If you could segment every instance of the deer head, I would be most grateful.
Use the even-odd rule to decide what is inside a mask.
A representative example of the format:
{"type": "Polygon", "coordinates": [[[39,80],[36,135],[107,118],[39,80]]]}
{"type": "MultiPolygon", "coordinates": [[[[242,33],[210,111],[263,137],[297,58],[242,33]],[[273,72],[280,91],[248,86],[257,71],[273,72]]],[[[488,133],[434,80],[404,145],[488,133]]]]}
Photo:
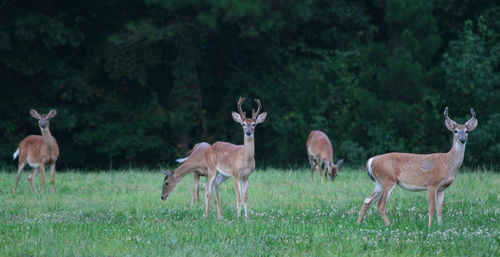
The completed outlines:
{"type": "Polygon", "coordinates": [[[47,129],[48,131],[49,127],[49,119],[50,119],[56,116],[57,112],[57,110],[51,109],[48,114],[39,114],[35,109],[31,109],[30,111],[30,115],[34,118],[38,119],[38,123],[41,130],[47,129]]]}
{"type": "Polygon", "coordinates": [[[241,106],[245,99],[245,98],[240,97],[237,105],[239,113],[232,111],[232,117],[235,122],[240,123],[243,127],[244,134],[245,138],[252,138],[254,134],[254,130],[257,124],[264,122],[267,116],[266,112],[260,114],[262,107],[261,103],[259,99],[254,99],[258,106],[257,112],[252,108],[252,118],[246,118],[246,113],[242,110],[241,106]]]}
{"type": "Polygon", "coordinates": [[[466,123],[462,125],[458,124],[454,121],[448,117],[448,107],[446,107],[444,112],[445,120],[445,126],[453,133],[454,137],[454,141],[460,142],[461,144],[465,144],[468,138],[468,133],[476,128],[478,124],[478,120],[476,119],[476,115],[473,109],[471,107],[470,110],[472,117],[466,123]]]}
{"type": "Polygon", "coordinates": [[[332,181],[336,178],[338,171],[340,167],[343,163],[344,159],[340,159],[337,164],[332,163],[328,163],[327,168],[327,173],[329,176],[331,181],[332,181]]]}
{"type": "Polygon", "coordinates": [[[175,177],[173,172],[170,171],[172,170],[166,170],[162,172],[165,176],[163,184],[161,199],[162,200],[166,200],[166,199],[173,189],[174,189],[176,182],[174,178],[175,177]]]}

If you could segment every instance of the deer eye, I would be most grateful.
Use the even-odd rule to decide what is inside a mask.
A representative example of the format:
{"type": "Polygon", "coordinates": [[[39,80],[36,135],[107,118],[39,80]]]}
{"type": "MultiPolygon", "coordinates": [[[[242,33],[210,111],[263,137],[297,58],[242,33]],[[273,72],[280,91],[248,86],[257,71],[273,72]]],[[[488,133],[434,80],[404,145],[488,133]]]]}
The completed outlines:
{"type": "Polygon", "coordinates": [[[457,131],[455,128],[454,133],[458,133],[458,129],[457,131]]]}
{"type": "Polygon", "coordinates": [[[253,128],[254,127],[257,125],[254,123],[251,124],[253,128]]]}

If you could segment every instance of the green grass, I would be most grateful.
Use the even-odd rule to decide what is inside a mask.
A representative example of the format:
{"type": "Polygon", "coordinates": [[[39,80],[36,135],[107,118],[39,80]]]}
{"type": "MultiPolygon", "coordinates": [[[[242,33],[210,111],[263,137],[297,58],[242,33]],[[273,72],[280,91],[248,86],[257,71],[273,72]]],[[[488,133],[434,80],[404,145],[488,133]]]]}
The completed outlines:
{"type": "MultiPolygon", "coordinates": [[[[372,192],[374,185],[365,172],[342,170],[334,183],[311,182],[309,171],[303,170],[270,170],[256,170],[250,178],[249,191],[250,221],[236,217],[236,203],[232,179],[221,186],[221,198],[224,220],[217,221],[215,208],[211,208],[211,216],[208,220],[203,217],[205,205],[201,202],[190,209],[192,177],[187,175],[166,201],[159,200],[163,176],[158,172],[68,172],[56,174],[56,192],[34,193],[26,180],[28,172],[24,172],[16,194],[11,193],[15,178],[15,173],[0,172],[0,256],[283,256],[356,256],[360,255],[381,256],[389,255],[500,256],[500,174],[491,172],[459,173],[453,185],[446,192],[442,226],[435,224],[431,229],[427,229],[428,213],[426,192],[413,193],[397,188],[393,193],[387,207],[387,213],[392,223],[392,227],[387,227],[374,207],[369,209],[362,225],[356,223],[358,212],[365,198],[372,192]]],[[[40,189],[40,178],[37,174],[36,184],[40,189]]]]}

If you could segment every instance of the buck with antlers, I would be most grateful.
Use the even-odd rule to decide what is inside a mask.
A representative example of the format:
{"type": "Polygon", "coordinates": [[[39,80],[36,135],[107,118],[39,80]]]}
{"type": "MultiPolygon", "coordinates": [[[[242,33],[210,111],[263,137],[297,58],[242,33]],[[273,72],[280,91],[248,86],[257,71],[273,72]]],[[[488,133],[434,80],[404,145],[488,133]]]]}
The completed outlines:
{"type": "MultiPolygon", "coordinates": [[[[260,113],[262,108],[260,100],[254,99],[258,106],[257,111],[252,110],[252,118],[246,118],[246,113],[242,111],[241,105],[246,99],[240,97],[237,105],[239,113],[232,112],[232,117],[234,121],[242,125],[244,137],[244,145],[236,145],[225,142],[217,142],[210,146],[210,152],[206,152],[209,156],[205,159],[208,161],[207,189],[205,193],[206,212],[205,215],[208,219],[210,198],[214,189],[217,191],[219,185],[230,177],[234,178],[234,184],[237,202],[237,215],[239,218],[241,211],[241,198],[243,195],[243,203],[247,220],[249,219],[248,206],[247,202],[248,196],[248,184],[250,175],[255,168],[255,162],[254,155],[255,151],[254,140],[254,131],[257,124],[262,123],[266,119],[267,113],[260,113]]],[[[218,218],[222,219],[221,208],[217,193],[217,198],[218,218]]]]}
{"type": "Polygon", "coordinates": [[[329,176],[331,181],[333,181],[337,175],[338,171],[344,160],[342,158],[336,165],[333,161],[333,149],[330,141],[327,135],[321,131],[315,130],[317,131],[312,131],[308,137],[306,144],[306,150],[311,167],[311,178],[315,177],[314,176],[314,167],[318,168],[317,169],[320,181],[322,180],[322,171],[321,166],[323,165],[325,169],[325,180],[327,179],[327,175],[329,176]]]}
{"type": "Polygon", "coordinates": [[[457,169],[462,165],[468,133],[476,128],[478,123],[473,108],[470,109],[472,118],[463,125],[458,124],[448,117],[448,107],[446,107],[444,112],[445,120],[445,125],[453,134],[453,143],[450,151],[446,153],[420,154],[400,153],[389,153],[372,157],[367,162],[367,171],[369,175],[375,182],[375,190],[364,202],[358,218],[358,223],[361,223],[367,210],[373,202],[378,200],[378,209],[385,223],[390,226],[389,220],[385,212],[386,204],[396,184],[409,191],[428,191],[429,218],[428,227],[432,226],[433,214],[437,206],[437,214],[438,224],[440,224],[442,219],[442,211],[445,189],[451,185],[455,178],[457,169]]]}
{"type": "Polygon", "coordinates": [[[41,176],[41,186],[42,192],[44,192],[45,180],[45,166],[50,164],[52,191],[55,191],[55,167],[57,159],[59,155],[59,148],[56,139],[51,134],[49,128],[49,120],[58,114],[56,110],[52,110],[47,114],[40,115],[36,110],[32,109],[30,113],[32,117],[37,119],[42,136],[34,135],[30,135],[21,141],[16,151],[13,155],[13,159],[19,156],[18,168],[18,172],[15,185],[13,191],[15,194],[22,170],[26,163],[33,168],[28,177],[29,182],[35,192],[38,192],[33,182],[34,177],[39,168],[41,176]]]}
{"type": "Polygon", "coordinates": [[[207,162],[205,158],[208,156],[207,152],[210,148],[210,143],[202,142],[195,145],[187,154],[188,155],[176,160],[178,162],[182,164],[173,172],[169,171],[171,170],[164,171],[165,178],[164,179],[161,199],[165,200],[183,177],[189,173],[193,173],[194,177],[193,191],[190,206],[193,206],[195,199],[199,203],[199,180],[200,176],[207,176],[207,162]]]}

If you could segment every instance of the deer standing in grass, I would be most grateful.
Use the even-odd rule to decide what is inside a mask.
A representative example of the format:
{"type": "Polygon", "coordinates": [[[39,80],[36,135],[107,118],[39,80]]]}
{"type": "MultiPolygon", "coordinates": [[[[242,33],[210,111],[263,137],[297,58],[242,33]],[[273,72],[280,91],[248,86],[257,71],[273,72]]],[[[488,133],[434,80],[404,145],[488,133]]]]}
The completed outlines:
{"type": "Polygon", "coordinates": [[[49,128],[49,120],[58,114],[56,110],[52,110],[47,114],[40,114],[35,110],[31,108],[30,113],[32,117],[37,119],[42,136],[34,135],[30,135],[21,141],[16,151],[13,155],[13,159],[19,156],[18,168],[18,172],[15,185],[13,191],[15,193],[23,169],[26,163],[33,168],[32,169],[28,177],[29,182],[34,191],[38,192],[33,182],[35,176],[38,169],[40,170],[41,180],[41,189],[44,193],[45,179],[45,166],[50,164],[52,191],[55,191],[55,167],[57,159],[59,155],[59,148],[56,139],[51,134],[49,128]]]}
{"type": "Polygon", "coordinates": [[[372,157],[367,162],[367,171],[369,175],[375,182],[375,190],[364,202],[358,218],[358,223],[361,223],[367,210],[374,201],[378,201],[378,209],[385,223],[390,226],[389,220],[385,212],[386,204],[396,184],[409,191],[428,191],[429,218],[428,227],[432,227],[432,222],[435,209],[437,206],[437,216],[438,224],[441,224],[442,216],[442,211],[445,189],[451,185],[455,178],[457,170],[462,165],[468,133],[476,128],[478,123],[473,108],[470,109],[472,118],[463,125],[458,124],[448,117],[448,107],[446,107],[444,112],[445,120],[445,125],[453,134],[453,143],[450,151],[446,153],[418,154],[402,153],[389,153],[372,157]]]}
{"type": "Polygon", "coordinates": [[[193,173],[194,177],[194,182],[193,187],[192,198],[190,204],[191,208],[193,206],[195,199],[199,203],[199,180],[200,176],[207,176],[207,167],[205,158],[206,158],[205,152],[210,149],[210,143],[202,142],[195,145],[187,154],[188,155],[176,160],[178,162],[182,164],[173,172],[169,171],[171,170],[164,171],[165,176],[163,184],[162,194],[161,199],[165,200],[183,177],[189,173],[193,173]]]}
{"type": "Polygon", "coordinates": [[[327,179],[327,175],[329,176],[331,181],[333,181],[337,175],[338,171],[344,160],[342,158],[336,165],[333,161],[333,149],[330,141],[327,135],[321,131],[316,130],[312,131],[308,137],[306,144],[306,150],[311,167],[311,178],[314,179],[314,167],[318,168],[317,169],[320,181],[322,181],[322,171],[321,166],[323,165],[325,169],[325,180],[327,179]]]}
{"type": "Polygon", "coordinates": [[[210,151],[206,152],[208,164],[207,189],[205,192],[205,202],[206,210],[205,215],[208,219],[209,211],[209,204],[212,191],[216,190],[217,200],[218,218],[222,220],[222,216],[219,198],[217,193],[219,185],[230,177],[234,178],[234,182],[237,204],[237,215],[239,218],[241,211],[241,199],[242,195],[246,219],[249,220],[248,206],[247,202],[248,196],[248,184],[250,175],[255,168],[255,162],[254,155],[255,151],[254,140],[254,130],[257,124],[264,122],[267,116],[267,112],[261,113],[262,106],[260,100],[254,99],[258,106],[257,111],[252,110],[252,118],[246,118],[246,113],[242,111],[241,105],[245,100],[245,98],[240,97],[237,105],[239,113],[232,112],[232,117],[234,121],[242,125],[244,138],[244,145],[236,145],[225,142],[217,142],[210,146],[210,151]]]}

